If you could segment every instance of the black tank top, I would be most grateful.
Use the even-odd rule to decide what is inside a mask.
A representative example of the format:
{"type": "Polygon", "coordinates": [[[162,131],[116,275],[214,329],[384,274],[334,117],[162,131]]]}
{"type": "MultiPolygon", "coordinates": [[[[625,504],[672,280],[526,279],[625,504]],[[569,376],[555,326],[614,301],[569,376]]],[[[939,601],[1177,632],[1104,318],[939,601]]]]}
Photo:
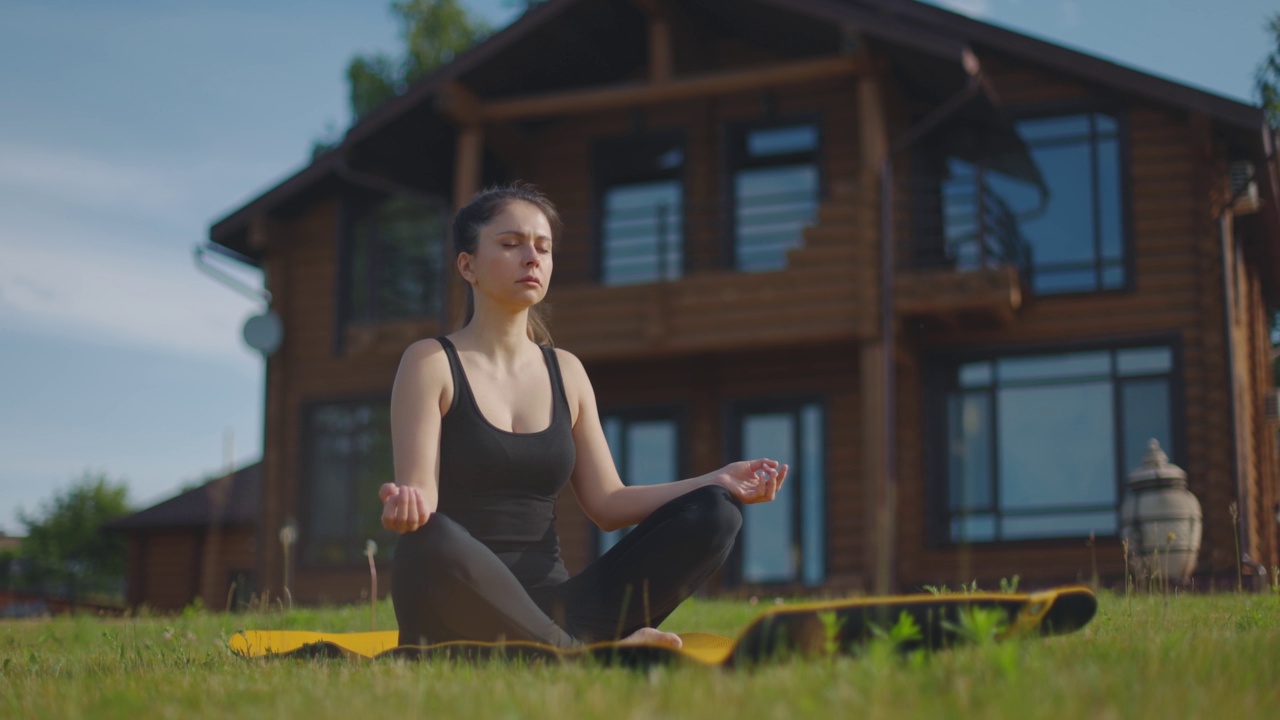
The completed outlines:
{"type": "Polygon", "coordinates": [[[555,524],[555,504],[558,493],[568,481],[576,460],[570,411],[554,348],[541,347],[552,387],[552,416],[550,426],[540,432],[518,433],[498,429],[484,418],[477,404],[454,345],[446,338],[439,338],[451,367],[454,390],[452,404],[442,420],[438,498],[438,511],[453,519],[498,555],[525,587],[562,583],[569,576],[560,557],[555,524]]]}

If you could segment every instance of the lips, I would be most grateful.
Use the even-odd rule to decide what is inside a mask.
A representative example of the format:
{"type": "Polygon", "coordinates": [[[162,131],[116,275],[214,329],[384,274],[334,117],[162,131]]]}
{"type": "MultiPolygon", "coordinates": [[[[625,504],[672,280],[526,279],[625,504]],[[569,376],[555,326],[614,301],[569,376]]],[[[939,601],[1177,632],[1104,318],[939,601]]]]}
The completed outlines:
{"type": "Polygon", "coordinates": [[[517,282],[521,284],[529,283],[541,286],[541,280],[536,277],[530,275],[520,278],[517,282]]]}

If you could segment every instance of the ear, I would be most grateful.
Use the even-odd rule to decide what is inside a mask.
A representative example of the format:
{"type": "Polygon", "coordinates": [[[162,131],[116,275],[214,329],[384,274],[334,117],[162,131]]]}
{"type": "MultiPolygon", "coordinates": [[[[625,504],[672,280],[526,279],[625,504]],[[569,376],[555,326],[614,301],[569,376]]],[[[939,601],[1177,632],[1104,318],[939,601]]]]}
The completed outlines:
{"type": "Polygon", "coordinates": [[[456,256],[456,266],[459,272],[466,282],[470,284],[475,284],[476,280],[476,276],[472,267],[473,257],[470,253],[462,252],[456,256]]]}

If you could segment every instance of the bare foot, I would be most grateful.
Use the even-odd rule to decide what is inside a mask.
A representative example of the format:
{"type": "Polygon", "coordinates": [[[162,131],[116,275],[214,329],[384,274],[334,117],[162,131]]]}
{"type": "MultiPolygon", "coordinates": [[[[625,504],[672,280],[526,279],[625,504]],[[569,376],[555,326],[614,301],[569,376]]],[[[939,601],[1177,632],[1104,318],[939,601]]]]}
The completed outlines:
{"type": "Polygon", "coordinates": [[[620,642],[624,644],[655,644],[678,649],[682,647],[682,640],[678,635],[646,627],[638,630],[620,642]]]}

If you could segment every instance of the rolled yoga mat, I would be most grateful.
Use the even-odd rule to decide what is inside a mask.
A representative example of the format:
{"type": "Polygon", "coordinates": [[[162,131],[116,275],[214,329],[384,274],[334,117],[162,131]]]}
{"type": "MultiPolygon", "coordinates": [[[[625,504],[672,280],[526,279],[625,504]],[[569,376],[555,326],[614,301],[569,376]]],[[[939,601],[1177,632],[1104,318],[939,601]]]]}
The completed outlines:
{"type": "Polygon", "coordinates": [[[1097,596],[1086,586],[1066,586],[1033,593],[975,593],[903,595],[801,603],[768,609],[756,617],[734,638],[707,633],[679,633],[684,645],[680,650],[658,645],[603,642],[566,650],[532,642],[482,642],[460,641],[421,646],[398,646],[398,632],[328,633],[300,631],[245,630],[230,637],[231,650],[246,658],[274,657],[433,658],[472,659],[500,658],[563,661],[590,659],[609,665],[646,666],[686,661],[709,666],[743,667],[781,658],[851,655],[868,642],[914,624],[918,630],[909,637],[899,631],[897,643],[901,650],[938,649],[968,642],[979,629],[997,627],[996,639],[1067,634],[1085,627],[1097,611],[1097,596]]]}

